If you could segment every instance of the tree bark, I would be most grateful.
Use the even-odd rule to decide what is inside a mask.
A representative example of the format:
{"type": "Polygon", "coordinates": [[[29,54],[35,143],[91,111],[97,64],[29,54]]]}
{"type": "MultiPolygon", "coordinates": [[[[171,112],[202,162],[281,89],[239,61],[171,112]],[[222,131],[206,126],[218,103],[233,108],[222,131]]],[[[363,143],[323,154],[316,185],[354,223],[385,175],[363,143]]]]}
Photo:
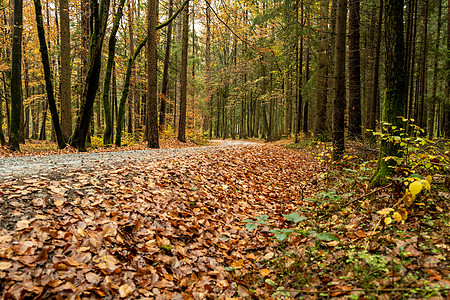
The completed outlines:
{"type": "Polygon", "coordinates": [[[360,0],[349,0],[349,117],[348,128],[349,138],[356,139],[361,139],[361,92],[360,49],[360,0]]]}
{"type": "MultiPolygon", "coordinates": [[[[172,31],[172,23],[170,23],[167,28],[167,35],[165,52],[165,56],[163,70],[162,84],[161,91],[161,96],[159,120],[159,130],[163,132],[166,118],[166,104],[168,97],[167,89],[168,83],[169,68],[170,58],[171,47],[172,31]]],[[[169,0],[168,18],[171,18],[173,13],[173,0],[169,0]]]]}
{"type": "Polygon", "coordinates": [[[438,0],[438,14],[437,18],[438,18],[436,38],[435,51],[433,67],[433,81],[432,94],[430,106],[432,106],[428,110],[428,118],[429,122],[427,127],[428,131],[428,138],[431,139],[433,138],[435,129],[435,114],[437,99],[438,72],[438,65],[440,54],[439,48],[440,44],[440,34],[442,23],[441,17],[442,11],[442,0],[438,0]]]}
{"type": "Polygon", "coordinates": [[[65,140],[69,139],[72,133],[72,123],[71,100],[71,70],[70,53],[71,49],[70,44],[70,29],[69,6],[69,0],[60,0],[60,29],[61,49],[60,53],[61,61],[60,95],[61,107],[61,127],[64,139],[65,140]]]}
{"type": "Polygon", "coordinates": [[[10,86],[11,90],[11,105],[10,128],[8,146],[15,151],[20,151],[19,141],[20,137],[20,123],[22,103],[22,86],[21,75],[22,53],[22,34],[23,12],[23,0],[14,0],[13,26],[12,33],[12,50],[11,73],[11,82],[10,86]]]}
{"type": "MultiPolygon", "coordinates": [[[[445,101],[443,104],[443,112],[442,129],[442,133],[444,137],[450,138],[450,99],[450,60],[447,60],[446,69],[446,75],[447,73],[446,82],[447,82],[445,92],[445,101]]],[[[450,53],[450,0],[448,0],[448,6],[447,4],[448,9],[447,16],[447,53],[450,53]]]]}
{"type": "MultiPolygon", "coordinates": [[[[127,68],[125,75],[121,98],[119,102],[119,105],[117,119],[116,134],[115,143],[117,146],[121,146],[122,129],[124,125],[125,110],[125,106],[129,92],[130,88],[130,81],[132,72],[132,68],[134,63],[142,48],[146,45],[148,40],[148,36],[145,36],[141,42],[137,46],[132,56],[128,59],[127,68]]],[[[190,0],[185,0],[181,7],[174,13],[174,15],[165,22],[155,27],[157,31],[158,30],[169,24],[175,19],[184,8],[190,0]]]]}
{"type": "Polygon", "coordinates": [[[121,143],[122,129],[124,125],[125,110],[125,106],[129,92],[130,82],[133,64],[142,48],[144,47],[148,40],[147,35],[139,44],[136,48],[133,56],[128,59],[126,74],[122,91],[121,100],[120,98],[119,104],[117,120],[116,131],[115,144],[120,147],[121,143]]]}
{"type": "Polygon", "coordinates": [[[120,21],[123,15],[123,9],[125,0],[120,0],[114,19],[113,24],[110,35],[108,45],[108,57],[104,81],[102,97],[104,110],[105,126],[103,137],[103,144],[107,145],[111,144],[112,140],[112,117],[111,113],[110,92],[112,74],[113,64],[114,66],[115,53],[116,35],[119,27],[120,21]]]}
{"type": "MultiPolygon", "coordinates": [[[[374,131],[376,129],[377,113],[379,109],[379,72],[380,58],[381,32],[383,16],[383,0],[379,0],[378,20],[376,26],[375,38],[374,43],[375,48],[374,55],[374,63],[372,71],[372,87],[368,102],[368,105],[366,119],[366,125],[367,129],[374,131]]],[[[369,135],[369,138],[372,139],[373,135],[369,135]]]]}
{"type": "Polygon", "coordinates": [[[2,94],[7,92],[5,91],[1,91],[4,92],[0,94],[0,144],[1,146],[5,146],[6,144],[6,142],[3,131],[3,96],[2,94]]]}
{"type": "MultiPolygon", "coordinates": [[[[386,66],[385,74],[386,84],[386,89],[384,101],[384,106],[383,121],[390,124],[388,127],[389,131],[384,130],[384,134],[389,134],[391,137],[400,136],[401,130],[404,126],[402,119],[398,117],[404,116],[405,108],[405,91],[404,87],[405,83],[404,72],[404,48],[403,15],[403,0],[387,0],[385,4],[385,10],[386,14],[385,21],[386,66]],[[394,126],[398,129],[393,130],[394,126]]],[[[400,143],[395,143],[390,139],[382,139],[380,148],[380,152],[376,170],[372,177],[370,187],[375,187],[383,185],[392,177],[396,163],[395,159],[385,159],[392,156],[401,157],[401,150],[400,143]]]]}
{"type": "Polygon", "coordinates": [[[147,74],[148,78],[147,95],[147,116],[148,148],[159,148],[158,118],[157,103],[157,53],[156,36],[157,14],[157,0],[149,0],[147,10],[147,34],[148,38],[147,45],[147,74]]]}
{"type": "Polygon", "coordinates": [[[86,84],[83,93],[82,103],[80,109],[75,129],[68,143],[79,151],[86,151],[86,139],[90,126],[89,126],[92,116],[94,103],[99,85],[101,66],[101,56],[102,46],[105,35],[107,21],[108,17],[110,0],[101,0],[100,6],[96,0],[91,0],[91,17],[92,21],[91,38],[89,49],[89,70],[86,77],[86,84]]]}
{"type": "Polygon", "coordinates": [[[186,142],[186,115],[187,81],[187,67],[188,45],[189,15],[189,3],[187,3],[184,13],[183,20],[182,43],[181,71],[180,74],[181,91],[180,92],[180,116],[178,132],[178,140],[182,142],[186,142]]]}
{"type": "Polygon", "coordinates": [[[37,29],[39,38],[40,48],[41,57],[44,70],[44,75],[46,87],[47,97],[48,103],[50,110],[54,129],[59,149],[62,149],[66,147],[61,127],[59,122],[59,118],[56,103],[54,96],[53,85],[51,77],[51,72],[48,52],[43,23],[42,12],[42,8],[40,0],[34,0],[36,16],[37,29]]]}
{"type": "Polygon", "coordinates": [[[213,104],[211,90],[211,54],[210,50],[211,46],[211,24],[210,26],[211,20],[211,9],[208,5],[206,8],[206,39],[205,52],[206,74],[206,98],[209,113],[208,117],[209,137],[211,140],[213,129],[213,104]]]}
{"type": "Polygon", "coordinates": [[[347,4],[347,0],[337,0],[338,4],[337,9],[336,36],[335,59],[335,91],[333,115],[333,160],[337,161],[341,159],[345,150],[345,114],[346,102],[345,79],[345,51],[347,4]]]}
{"type": "Polygon", "coordinates": [[[319,43],[317,57],[317,70],[316,95],[315,118],[314,134],[317,139],[321,140],[325,139],[327,119],[326,121],[327,111],[327,37],[327,24],[326,20],[328,16],[328,0],[321,0],[320,4],[319,29],[320,27],[319,39],[319,43]]]}

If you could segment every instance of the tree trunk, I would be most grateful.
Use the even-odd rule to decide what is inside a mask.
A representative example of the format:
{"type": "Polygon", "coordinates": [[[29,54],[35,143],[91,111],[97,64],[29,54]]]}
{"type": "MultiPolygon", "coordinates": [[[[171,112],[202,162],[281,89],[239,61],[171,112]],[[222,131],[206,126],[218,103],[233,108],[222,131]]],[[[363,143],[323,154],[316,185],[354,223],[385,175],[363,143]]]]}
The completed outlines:
{"type": "MultiPolygon", "coordinates": [[[[24,100],[28,100],[30,96],[30,88],[29,83],[30,85],[29,72],[28,62],[25,58],[23,61],[24,73],[24,93],[25,91],[24,100]]],[[[30,115],[30,109],[31,103],[27,103],[25,107],[24,128],[23,132],[23,136],[24,140],[29,139],[30,127],[30,119],[29,121],[30,115]]],[[[1,109],[1,103],[0,105],[0,111],[1,109]]],[[[0,121],[0,125],[1,127],[1,123],[0,121]]]]}
{"type": "Polygon", "coordinates": [[[423,0],[424,5],[425,5],[424,9],[423,24],[423,33],[420,66],[420,74],[419,76],[420,82],[418,86],[419,92],[417,99],[418,106],[417,107],[417,125],[422,128],[426,128],[425,115],[425,96],[427,87],[427,60],[428,50],[427,52],[428,44],[428,6],[429,8],[428,1],[430,0],[423,0]]]}
{"type": "MultiPolygon", "coordinates": [[[[133,106],[134,110],[134,133],[136,140],[140,135],[142,128],[141,115],[140,111],[141,105],[140,97],[137,92],[137,84],[138,82],[136,77],[136,73],[134,68],[132,68],[130,87],[130,101],[129,99],[130,106],[133,106]]],[[[129,35],[129,40],[130,46],[129,44],[130,57],[134,52],[134,24],[135,19],[134,14],[135,4],[134,0],[128,1],[129,15],[128,27],[129,35]]]]}
{"type": "Polygon", "coordinates": [[[430,106],[428,110],[428,118],[429,122],[427,127],[428,131],[428,139],[432,139],[434,135],[435,123],[435,114],[437,99],[438,72],[438,63],[440,55],[439,47],[440,45],[440,34],[442,23],[441,19],[442,9],[442,0],[438,0],[438,14],[437,18],[438,18],[436,38],[435,51],[434,59],[433,76],[433,81],[432,94],[430,106]]]}
{"type": "Polygon", "coordinates": [[[87,74],[89,68],[88,61],[89,44],[90,28],[89,23],[90,13],[89,0],[81,0],[81,58],[81,72],[80,95],[78,101],[77,109],[79,112],[79,107],[83,101],[82,96],[82,92],[84,89],[86,82],[85,82],[87,74]]]}
{"type": "MultiPolygon", "coordinates": [[[[310,76],[310,40],[309,36],[306,36],[305,62],[305,75],[304,80],[305,84],[309,82],[310,76]]],[[[305,102],[303,116],[304,116],[303,121],[303,131],[306,135],[309,131],[309,127],[308,125],[309,117],[309,99],[305,98],[305,102]]],[[[310,11],[309,13],[310,6],[307,1],[306,6],[306,26],[310,26],[310,11]]]]}
{"type": "Polygon", "coordinates": [[[61,127],[59,122],[59,118],[56,103],[54,96],[53,85],[51,77],[51,72],[49,58],[44,29],[42,15],[42,8],[40,0],[34,0],[35,9],[36,15],[36,20],[38,33],[40,46],[41,57],[43,65],[47,96],[48,104],[50,109],[53,125],[54,130],[56,135],[58,146],[61,149],[65,148],[66,145],[64,139],[61,127]]]}
{"type": "MultiPolygon", "coordinates": [[[[170,58],[171,47],[172,31],[172,23],[169,23],[167,30],[167,37],[166,41],[165,54],[163,70],[162,84],[161,91],[160,114],[159,122],[159,126],[160,132],[164,130],[166,118],[166,105],[168,97],[167,89],[168,83],[169,68],[170,58]]],[[[169,5],[168,18],[171,18],[173,13],[173,0],[169,0],[169,5]]]]}
{"type": "Polygon", "coordinates": [[[101,56],[102,46],[105,34],[108,16],[110,0],[101,0],[100,6],[95,0],[92,4],[91,18],[92,22],[91,39],[89,50],[89,70],[86,77],[86,83],[83,92],[83,101],[81,105],[75,129],[68,143],[79,151],[86,151],[86,138],[89,130],[89,126],[92,116],[94,103],[99,85],[101,66],[101,56]]]}
{"type": "MultiPolygon", "coordinates": [[[[122,129],[124,125],[125,107],[130,88],[130,81],[132,72],[132,68],[134,63],[142,48],[146,45],[148,40],[148,36],[145,36],[141,42],[137,46],[132,56],[128,59],[127,68],[125,75],[121,98],[119,102],[119,105],[117,117],[116,136],[115,143],[117,146],[121,146],[122,129]]],[[[156,25],[156,30],[160,29],[166,26],[172,22],[175,17],[182,11],[187,4],[189,0],[186,0],[178,10],[174,14],[174,15],[165,22],[157,26],[156,25]]],[[[142,97],[145,98],[145,96],[142,97]]],[[[157,128],[157,122],[156,125],[157,128]]]]}
{"type": "Polygon", "coordinates": [[[111,144],[112,140],[112,120],[110,98],[110,92],[112,72],[113,66],[114,64],[115,54],[116,34],[118,30],[121,19],[123,15],[123,7],[126,0],[120,0],[114,19],[109,39],[108,48],[108,57],[104,80],[103,90],[102,97],[104,110],[105,126],[103,137],[103,144],[107,145],[111,144]]]}
{"type": "Polygon", "coordinates": [[[6,144],[6,142],[3,131],[3,96],[2,94],[5,93],[6,95],[6,91],[2,91],[4,92],[1,94],[0,95],[0,144],[1,146],[5,146],[6,144]]]}
{"type": "MultiPolygon", "coordinates": [[[[374,56],[374,61],[372,79],[372,87],[368,102],[368,105],[366,119],[366,125],[367,129],[374,131],[376,129],[377,113],[379,109],[379,76],[380,54],[381,36],[381,32],[383,16],[383,0],[379,0],[378,20],[376,26],[375,38],[374,43],[375,47],[374,56]]],[[[369,135],[369,138],[372,139],[373,135],[369,135]]]]}
{"type": "Polygon", "coordinates": [[[115,144],[120,147],[121,143],[122,129],[124,125],[125,110],[125,106],[129,92],[130,82],[133,64],[142,48],[144,47],[148,40],[146,36],[139,44],[135,50],[132,57],[128,59],[127,67],[121,98],[119,102],[119,106],[118,110],[116,130],[115,144]]]}
{"type": "Polygon", "coordinates": [[[110,138],[111,144],[114,140],[114,132],[113,127],[114,129],[115,120],[117,120],[117,81],[116,64],[114,60],[113,64],[111,92],[111,120],[111,129],[110,138]]]}
{"type": "Polygon", "coordinates": [[[148,78],[147,103],[147,108],[148,148],[159,148],[158,118],[157,103],[157,53],[156,36],[157,14],[157,0],[149,0],[147,10],[147,34],[148,38],[147,47],[147,74],[148,78]]]}
{"type": "Polygon", "coordinates": [[[14,0],[13,26],[12,33],[12,50],[11,73],[11,82],[10,86],[11,90],[11,105],[10,128],[8,146],[15,151],[20,151],[19,141],[20,137],[20,123],[22,103],[22,86],[21,75],[22,53],[22,34],[23,12],[23,0],[14,0]]]}
{"type": "Polygon", "coordinates": [[[186,109],[187,87],[187,66],[188,46],[189,14],[189,3],[187,3],[184,13],[183,20],[182,45],[182,53],[181,64],[180,81],[181,85],[180,98],[180,116],[178,132],[178,140],[182,142],[186,142],[185,129],[186,131],[186,109]]]}
{"type": "MultiPolygon", "coordinates": [[[[450,61],[448,58],[446,66],[446,75],[447,73],[446,82],[447,82],[445,92],[445,98],[443,99],[446,99],[443,104],[443,112],[442,129],[442,133],[444,137],[450,138],[450,99],[450,61]]],[[[447,26],[447,53],[450,53],[450,0],[448,0],[447,26]]]]}
{"type": "Polygon", "coordinates": [[[360,0],[349,0],[349,119],[348,128],[349,138],[356,139],[361,139],[361,100],[360,57],[360,0]]]}
{"type": "Polygon", "coordinates": [[[341,159],[345,150],[345,112],[346,102],[345,79],[345,48],[347,5],[347,0],[338,0],[337,12],[336,33],[335,62],[335,91],[333,115],[333,160],[337,161],[341,159]]]}
{"type": "Polygon", "coordinates": [[[212,139],[213,109],[213,104],[211,90],[211,54],[210,50],[211,46],[211,24],[210,26],[211,20],[211,8],[207,5],[206,12],[206,39],[205,52],[206,74],[206,99],[209,110],[208,120],[209,134],[209,138],[212,139]]]}
{"type": "Polygon", "coordinates": [[[327,24],[326,20],[328,16],[328,0],[321,0],[320,5],[320,16],[319,25],[320,30],[319,37],[319,41],[317,57],[317,73],[316,92],[315,123],[314,130],[315,138],[321,140],[325,139],[327,119],[326,121],[327,111],[327,24]]]}
{"type": "Polygon", "coordinates": [[[72,123],[71,100],[71,73],[70,48],[70,29],[69,6],[69,0],[60,0],[60,27],[61,49],[60,53],[61,61],[60,93],[61,109],[61,127],[64,140],[68,140],[72,133],[72,123]]]}
{"type": "MultiPolygon", "coordinates": [[[[395,130],[390,126],[389,132],[383,131],[392,137],[399,136],[404,125],[400,116],[404,116],[405,108],[405,97],[404,58],[403,5],[404,0],[387,0],[385,4],[385,10],[386,14],[385,21],[386,64],[385,76],[386,80],[386,89],[384,103],[383,121],[399,128],[395,130]]],[[[382,139],[380,149],[380,153],[376,170],[371,180],[370,187],[375,187],[383,185],[392,177],[393,171],[396,164],[395,159],[385,159],[391,156],[401,157],[401,149],[399,143],[393,143],[391,139],[382,139]]]]}

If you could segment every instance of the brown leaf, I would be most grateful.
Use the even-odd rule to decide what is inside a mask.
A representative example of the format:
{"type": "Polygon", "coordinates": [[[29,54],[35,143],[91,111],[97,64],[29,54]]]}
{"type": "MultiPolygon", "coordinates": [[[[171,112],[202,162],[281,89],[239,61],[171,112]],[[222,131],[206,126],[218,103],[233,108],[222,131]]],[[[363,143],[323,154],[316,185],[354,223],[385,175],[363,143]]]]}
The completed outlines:
{"type": "Polygon", "coordinates": [[[11,262],[1,261],[0,264],[0,270],[6,270],[12,267],[12,263],[11,262]]]}
{"type": "Polygon", "coordinates": [[[95,285],[99,283],[101,278],[100,277],[100,276],[92,272],[88,272],[90,273],[86,273],[85,276],[86,280],[90,283],[95,285]]]}
{"type": "Polygon", "coordinates": [[[133,291],[132,287],[128,284],[122,284],[124,285],[120,286],[119,291],[120,297],[123,298],[128,297],[133,291]]]}

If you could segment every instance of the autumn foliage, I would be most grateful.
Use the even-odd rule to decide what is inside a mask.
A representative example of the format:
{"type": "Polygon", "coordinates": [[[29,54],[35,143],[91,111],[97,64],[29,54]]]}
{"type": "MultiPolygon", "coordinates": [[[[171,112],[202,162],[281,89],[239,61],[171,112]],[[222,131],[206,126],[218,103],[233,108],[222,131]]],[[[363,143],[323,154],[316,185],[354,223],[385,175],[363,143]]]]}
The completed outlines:
{"type": "Polygon", "coordinates": [[[0,183],[0,289],[4,298],[65,298],[75,296],[94,298],[221,299],[238,298],[345,297],[363,295],[445,295],[449,283],[445,230],[448,226],[442,213],[446,209],[448,193],[426,194],[422,200],[428,202],[424,211],[420,205],[409,206],[407,221],[374,227],[383,216],[375,213],[393,201],[390,187],[366,193],[367,171],[373,166],[367,153],[348,157],[339,164],[329,164],[326,159],[330,152],[322,145],[314,146],[311,152],[292,150],[276,145],[254,145],[242,147],[206,147],[193,154],[183,154],[150,162],[98,168],[92,172],[72,171],[64,175],[51,175],[12,179],[0,183]],[[256,220],[263,215],[267,216],[260,225],[249,231],[244,220],[256,220]],[[291,230],[292,234],[280,241],[276,236],[276,232],[291,230]]]}

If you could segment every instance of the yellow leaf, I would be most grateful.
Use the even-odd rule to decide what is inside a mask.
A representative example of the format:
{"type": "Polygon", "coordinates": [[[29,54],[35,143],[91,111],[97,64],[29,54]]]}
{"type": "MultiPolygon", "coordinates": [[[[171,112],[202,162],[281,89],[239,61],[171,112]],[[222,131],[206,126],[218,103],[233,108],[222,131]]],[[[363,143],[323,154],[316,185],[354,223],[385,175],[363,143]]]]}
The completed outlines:
{"type": "Polygon", "coordinates": [[[402,199],[402,200],[405,204],[407,207],[411,206],[411,205],[414,201],[414,197],[408,189],[405,193],[405,194],[402,199]]]}
{"type": "Polygon", "coordinates": [[[402,218],[402,220],[406,220],[407,218],[408,213],[407,213],[406,209],[402,208],[400,208],[399,207],[398,212],[401,216],[402,218]]]}
{"type": "Polygon", "coordinates": [[[383,215],[387,215],[391,212],[395,210],[391,208],[384,208],[384,209],[377,211],[377,213],[383,215]]]}
{"type": "Polygon", "coordinates": [[[87,236],[86,235],[86,232],[80,227],[78,227],[77,232],[78,230],[78,234],[79,234],[83,237],[87,236]]]}
{"type": "Polygon", "coordinates": [[[425,189],[430,190],[431,188],[430,182],[427,180],[421,180],[420,182],[423,186],[425,189]]]}
{"type": "Polygon", "coordinates": [[[396,211],[396,212],[393,213],[393,218],[394,218],[396,222],[400,223],[403,219],[400,213],[396,211]]]}
{"type": "Polygon", "coordinates": [[[419,181],[414,181],[409,185],[409,189],[412,195],[414,196],[418,194],[422,190],[423,186],[421,182],[419,181]]]}
{"type": "Polygon", "coordinates": [[[391,217],[387,217],[384,219],[384,223],[387,225],[391,224],[392,222],[392,218],[391,217]]]}
{"type": "Polygon", "coordinates": [[[239,269],[243,267],[244,266],[244,262],[242,259],[238,261],[234,261],[232,264],[232,267],[236,268],[234,269],[239,269]]]}
{"type": "Polygon", "coordinates": [[[266,276],[270,273],[270,270],[266,269],[262,269],[260,272],[261,276],[265,277],[266,276]]]}
{"type": "Polygon", "coordinates": [[[128,296],[133,292],[132,287],[128,284],[123,284],[119,289],[119,293],[121,298],[124,298],[128,296]]]}
{"type": "Polygon", "coordinates": [[[3,261],[1,262],[0,263],[0,270],[6,270],[12,267],[12,263],[10,262],[3,261]]]}
{"type": "Polygon", "coordinates": [[[426,176],[425,180],[428,181],[429,184],[433,183],[432,182],[432,177],[433,176],[429,175],[427,176],[426,176]]]}

